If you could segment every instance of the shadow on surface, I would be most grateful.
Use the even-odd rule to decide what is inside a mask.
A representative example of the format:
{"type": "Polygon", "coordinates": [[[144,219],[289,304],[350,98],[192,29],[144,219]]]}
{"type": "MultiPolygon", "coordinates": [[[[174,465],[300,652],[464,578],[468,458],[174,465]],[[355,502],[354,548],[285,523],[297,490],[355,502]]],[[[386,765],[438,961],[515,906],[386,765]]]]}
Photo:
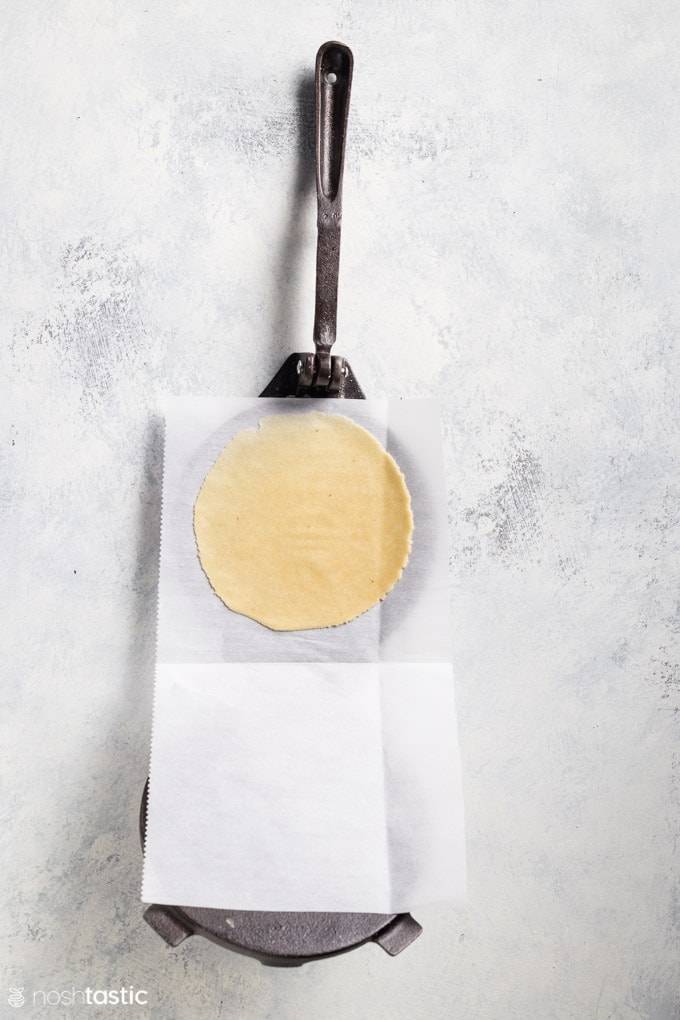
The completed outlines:
{"type": "Polygon", "coordinates": [[[299,310],[303,301],[313,308],[314,293],[300,294],[300,270],[304,256],[314,257],[314,241],[310,248],[310,239],[315,221],[311,197],[315,195],[315,81],[313,72],[305,72],[299,79],[296,91],[297,100],[295,113],[297,164],[290,211],[285,230],[280,243],[280,255],[277,263],[272,320],[270,326],[271,349],[263,353],[263,373],[257,384],[261,390],[279,368],[287,356],[298,350],[313,349],[312,337],[304,338],[299,335],[299,310]]]}

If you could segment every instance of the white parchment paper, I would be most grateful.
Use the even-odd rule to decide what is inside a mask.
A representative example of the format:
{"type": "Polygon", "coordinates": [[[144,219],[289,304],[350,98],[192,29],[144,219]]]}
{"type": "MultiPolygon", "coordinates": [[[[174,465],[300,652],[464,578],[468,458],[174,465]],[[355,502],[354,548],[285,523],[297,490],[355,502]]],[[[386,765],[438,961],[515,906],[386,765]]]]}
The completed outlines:
{"type": "Polygon", "coordinates": [[[152,902],[230,909],[395,912],[438,899],[463,900],[465,884],[463,815],[450,644],[447,531],[438,407],[433,401],[237,400],[179,398],[169,401],[167,412],[159,604],[159,630],[146,847],[142,899],[152,902]],[[287,633],[274,632],[226,608],[210,587],[198,561],[193,530],[193,504],[206,474],[232,435],[269,414],[304,414],[311,410],[346,414],[373,433],[398,461],[411,495],[414,518],[413,549],[401,580],[378,606],[342,627],[287,633]]]}

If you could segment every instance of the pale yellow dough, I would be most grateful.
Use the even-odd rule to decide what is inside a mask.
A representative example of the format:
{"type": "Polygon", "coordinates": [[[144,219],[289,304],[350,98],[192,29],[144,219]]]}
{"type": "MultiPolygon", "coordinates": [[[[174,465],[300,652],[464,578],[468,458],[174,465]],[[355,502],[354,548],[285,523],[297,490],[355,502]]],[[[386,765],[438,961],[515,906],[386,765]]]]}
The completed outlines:
{"type": "Polygon", "coordinates": [[[369,432],[343,415],[314,412],[264,417],[257,428],[243,430],[224,448],[203,483],[194,507],[194,526],[200,561],[214,591],[231,610],[249,617],[274,630],[285,631],[337,626],[353,619],[383,599],[400,577],[410,552],[413,523],[409,494],[403,476],[393,458],[369,432]]]}

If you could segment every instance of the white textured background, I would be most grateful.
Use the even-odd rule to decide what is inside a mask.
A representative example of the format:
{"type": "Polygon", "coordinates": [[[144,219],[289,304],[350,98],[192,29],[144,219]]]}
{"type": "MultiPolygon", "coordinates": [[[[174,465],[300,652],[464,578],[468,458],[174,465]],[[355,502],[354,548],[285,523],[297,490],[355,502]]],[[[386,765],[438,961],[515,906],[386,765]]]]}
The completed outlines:
{"type": "Polygon", "coordinates": [[[1,1012],[28,1016],[5,1005],[10,984],[32,989],[132,985],[149,990],[149,1010],[108,1008],[106,1015],[263,1020],[584,1020],[669,1020],[680,1017],[680,764],[678,380],[680,10],[675,0],[460,0],[202,2],[6,1],[0,13],[0,264],[3,646],[1,1012]],[[290,351],[311,347],[315,229],[308,77],[318,45],[331,37],[351,44],[356,62],[347,156],[338,353],[348,356],[368,395],[440,396],[444,400],[458,696],[469,838],[469,906],[459,913],[442,906],[417,912],[425,934],[396,960],[374,946],[294,971],[270,970],[194,937],[173,952],[141,920],[137,810],[147,766],[154,649],[161,455],[158,399],[166,393],[255,395],[290,351]]]}

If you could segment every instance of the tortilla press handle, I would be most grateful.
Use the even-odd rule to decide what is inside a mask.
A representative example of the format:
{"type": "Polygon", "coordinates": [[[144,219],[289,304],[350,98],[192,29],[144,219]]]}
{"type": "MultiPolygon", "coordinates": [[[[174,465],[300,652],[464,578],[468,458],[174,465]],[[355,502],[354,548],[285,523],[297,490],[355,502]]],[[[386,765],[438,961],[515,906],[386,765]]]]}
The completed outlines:
{"type": "Polygon", "coordinates": [[[318,240],[316,266],[316,296],[313,338],[317,355],[317,385],[327,385],[331,378],[331,362],[330,351],[336,339],[338,286],[342,211],[342,190],[346,135],[353,68],[353,57],[350,49],[341,43],[330,41],[321,46],[316,56],[315,85],[315,138],[318,240]]]}
{"type": "Polygon", "coordinates": [[[317,227],[316,292],[313,337],[316,353],[291,354],[275,377],[260,395],[264,397],[299,396],[364,398],[363,393],[347,361],[330,353],[336,338],[338,287],[342,208],[342,189],[346,136],[353,68],[353,54],[347,45],[330,40],[321,46],[316,56],[315,75],[315,148],[317,207],[317,227]]]}

